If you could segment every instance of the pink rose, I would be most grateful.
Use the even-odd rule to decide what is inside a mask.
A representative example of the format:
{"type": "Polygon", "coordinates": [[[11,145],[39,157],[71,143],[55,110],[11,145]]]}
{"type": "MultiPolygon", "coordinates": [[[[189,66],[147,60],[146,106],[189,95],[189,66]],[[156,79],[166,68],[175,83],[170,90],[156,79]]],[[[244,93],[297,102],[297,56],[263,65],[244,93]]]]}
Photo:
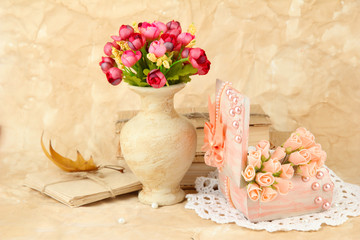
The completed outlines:
{"type": "Polygon", "coordinates": [[[311,160],[311,156],[310,152],[306,149],[302,149],[302,150],[291,153],[289,159],[287,160],[295,165],[302,165],[306,164],[311,160]]]}
{"type": "Polygon", "coordinates": [[[151,86],[155,88],[159,88],[163,87],[166,83],[166,79],[163,73],[158,69],[154,69],[148,73],[147,79],[147,83],[151,86]]]}
{"type": "Polygon", "coordinates": [[[271,172],[263,173],[260,172],[256,174],[255,181],[262,187],[271,186],[274,182],[274,177],[271,172]]]}
{"type": "Polygon", "coordinates": [[[134,29],[131,26],[127,25],[122,25],[119,30],[119,36],[111,36],[112,39],[116,41],[122,41],[127,40],[130,36],[130,35],[134,33],[134,29]]]}
{"type": "Polygon", "coordinates": [[[256,149],[259,150],[261,150],[262,155],[267,159],[269,158],[269,154],[270,144],[268,141],[264,140],[260,141],[256,146],[256,149]]]}
{"type": "Polygon", "coordinates": [[[122,72],[119,68],[113,67],[106,72],[106,76],[109,83],[113,85],[117,85],[122,81],[122,77],[123,73],[122,72]]]}
{"type": "Polygon", "coordinates": [[[281,178],[277,178],[276,176],[275,180],[275,184],[273,185],[281,195],[286,195],[293,187],[293,185],[291,181],[290,180],[286,180],[281,178]]]}
{"type": "Polygon", "coordinates": [[[189,54],[188,56],[189,60],[193,67],[198,69],[198,70],[197,74],[202,75],[203,75],[207,74],[210,68],[210,61],[208,60],[204,50],[199,48],[192,48],[189,50],[189,54]]]}
{"type": "Polygon", "coordinates": [[[304,177],[314,177],[316,174],[317,170],[316,166],[316,162],[310,162],[309,164],[301,165],[298,166],[297,170],[297,174],[298,174],[304,177]]]}
{"type": "Polygon", "coordinates": [[[261,190],[259,186],[257,184],[253,183],[247,185],[247,193],[249,197],[252,201],[256,201],[259,200],[260,196],[260,190],[261,190]]]}
{"type": "Polygon", "coordinates": [[[301,127],[301,128],[296,129],[295,133],[299,134],[300,138],[302,142],[302,147],[305,148],[309,148],[315,145],[315,138],[313,134],[305,128],[301,127]]]}
{"type": "Polygon", "coordinates": [[[131,67],[136,64],[136,62],[140,59],[142,55],[140,51],[136,51],[136,53],[135,54],[132,50],[128,50],[124,52],[121,57],[121,60],[124,65],[128,67],[131,67]]]}
{"type": "Polygon", "coordinates": [[[311,154],[311,161],[316,163],[316,167],[319,168],[321,168],[324,164],[326,160],[327,156],[326,152],[316,147],[312,148],[309,149],[309,150],[311,154]]]}
{"type": "Polygon", "coordinates": [[[280,162],[276,159],[270,159],[262,164],[264,165],[263,171],[269,172],[272,173],[276,173],[280,171],[281,170],[281,166],[280,162]]]}
{"type": "Polygon", "coordinates": [[[139,23],[138,26],[140,32],[146,39],[147,40],[153,40],[158,38],[160,34],[160,29],[156,26],[158,25],[147,23],[149,22],[141,22],[143,23],[139,23]]]}
{"type": "Polygon", "coordinates": [[[163,23],[159,21],[154,21],[153,24],[155,24],[161,32],[165,33],[167,30],[167,26],[163,23]]]}
{"type": "Polygon", "coordinates": [[[146,42],[146,41],[145,37],[141,34],[137,33],[132,33],[134,34],[131,34],[127,42],[130,48],[135,51],[139,50],[143,47],[146,42]]]}
{"type": "Polygon", "coordinates": [[[177,36],[177,41],[183,45],[181,46],[185,46],[189,44],[195,37],[196,36],[194,36],[189,33],[182,33],[177,36]]]}
{"type": "Polygon", "coordinates": [[[255,176],[255,170],[253,166],[252,165],[248,165],[242,173],[241,173],[245,180],[245,181],[249,182],[253,180],[255,176]]]}
{"type": "Polygon", "coordinates": [[[294,173],[294,168],[290,165],[292,164],[284,164],[280,166],[282,171],[280,175],[281,178],[290,179],[293,177],[294,173]]]}
{"type": "Polygon", "coordinates": [[[171,20],[173,21],[171,21],[166,24],[167,28],[167,29],[166,33],[176,35],[174,36],[178,36],[181,32],[182,30],[179,22],[177,21],[171,20]]]}
{"type": "Polygon", "coordinates": [[[120,46],[114,41],[112,42],[107,42],[104,47],[104,52],[107,56],[111,56],[112,54],[112,47],[116,48],[116,49],[120,50],[120,46]]]}
{"type": "Polygon", "coordinates": [[[177,37],[174,35],[165,33],[161,35],[160,41],[166,48],[168,52],[170,52],[174,50],[174,48],[178,48],[177,46],[181,47],[181,43],[177,43],[177,37]]]}
{"type": "Polygon", "coordinates": [[[108,57],[102,57],[102,61],[100,62],[99,63],[100,66],[103,72],[105,73],[111,68],[115,65],[115,61],[112,58],[108,57]]]}
{"type": "Polygon", "coordinates": [[[271,154],[271,158],[274,159],[278,159],[280,161],[286,156],[285,149],[286,148],[278,147],[277,147],[275,151],[271,154]]]}
{"type": "Polygon", "coordinates": [[[296,133],[292,133],[291,135],[286,141],[283,146],[286,150],[287,151],[293,151],[301,147],[302,146],[302,142],[300,138],[296,133]]]}
{"type": "Polygon", "coordinates": [[[273,189],[270,187],[266,187],[262,189],[262,191],[260,201],[263,202],[269,202],[273,200],[277,197],[277,191],[273,189]]]}
{"type": "Polygon", "coordinates": [[[261,167],[261,163],[262,165],[261,158],[261,150],[257,150],[255,151],[250,151],[247,160],[248,158],[248,165],[251,165],[258,168],[259,170],[261,167]]]}
{"type": "Polygon", "coordinates": [[[311,160],[316,161],[320,161],[322,153],[322,149],[320,144],[314,144],[316,145],[308,149],[309,153],[310,151],[311,156],[311,160]]]}
{"type": "Polygon", "coordinates": [[[167,49],[166,48],[160,41],[153,41],[150,45],[149,49],[149,53],[153,53],[157,58],[162,57],[165,53],[167,49]]]}

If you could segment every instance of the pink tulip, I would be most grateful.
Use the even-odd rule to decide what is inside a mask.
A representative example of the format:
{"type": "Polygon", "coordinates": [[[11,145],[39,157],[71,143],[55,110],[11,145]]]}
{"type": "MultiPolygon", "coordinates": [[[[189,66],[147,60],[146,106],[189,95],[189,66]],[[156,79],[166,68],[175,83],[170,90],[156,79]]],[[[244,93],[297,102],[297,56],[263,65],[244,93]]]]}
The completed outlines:
{"type": "Polygon", "coordinates": [[[158,25],[148,23],[146,22],[141,22],[143,23],[139,23],[138,26],[139,29],[141,34],[148,40],[153,40],[158,38],[160,33],[160,29],[156,26],[158,25]]]}
{"type": "Polygon", "coordinates": [[[154,21],[153,25],[154,24],[155,24],[161,32],[165,33],[167,30],[167,26],[163,23],[159,21],[154,21]]]}
{"type": "Polygon", "coordinates": [[[131,26],[127,25],[122,25],[119,30],[119,36],[111,36],[111,37],[113,40],[118,41],[127,40],[132,33],[134,33],[134,29],[131,26]]]}
{"type": "Polygon", "coordinates": [[[183,47],[184,46],[185,46],[189,44],[195,37],[196,36],[194,36],[189,33],[182,33],[177,36],[177,41],[181,43],[183,47]]]}
{"type": "Polygon", "coordinates": [[[105,73],[111,68],[115,65],[115,61],[112,58],[108,57],[102,57],[102,61],[100,62],[99,63],[100,66],[103,72],[105,73]]]}
{"type": "Polygon", "coordinates": [[[120,46],[114,41],[112,42],[107,42],[105,46],[104,47],[104,52],[107,56],[111,56],[112,54],[112,47],[114,47],[119,50],[120,50],[120,46]]]}
{"type": "Polygon", "coordinates": [[[165,54],[166,50],[166,47],[159,41],[153,41],[150,46],[149,49],[149,53],[153,53],[157,58],[161,57],[165,54]]]}
{"type": "Polygon", "coordinates": [[[163,73],[158,69],[154,69],[148,73],[147,79],[147,83],[151,86],[155,88],[159,88],[163,87],[166,83],[166,79],[163,73]]]}
{"type": "Polygon", "coordinates": [[[171,21],[166,24],[167,28],[168,29],[166,33],[176,35],[174,36],[178,36],[181,32],[182,30],[179,22],[177,21],[171,20],[173,21],[171,21]]]}
{"type": "Polygon", "coordinates": [[[107,71],[106,76],[109,83],[113,85],[117,85],[122,81],[122,77],[123,73],[122,72],[119,68],[113,67],[107,71]]]}
{"type": "Polygon", "coordinates": [[[145,45],[146,41],[145,37],[141,34],[137,33],[132,33],[134,34],[131,34],[128,40],[128,44],[131,49],[135,51],[139,50],[140,49],[145,45]]]}
{"type": "Polygon", "coordinates": [[[136,62],[140,59],[142,55],[140,51],[136,51],[136,53],[135,54],[132,50],[128,50],[124,52],[121,57],[121,60],[124,65],[128,67],[131,67],[136,64],[136,62]]]}
{"type": "Polygon", "coordinates": [[[184,48],[182,52],[181,53],[181,57],[183,58],[187,58],[189,54],[190,48],[184,48]]]}
{"type": "Polygon", "coordinates": [[[204,50],[199,48],[191,48],[189,51],[189,57],[188,55],[189,60],[193,67],[198,69],[198,70],[197,74],[202,75],[203,75],[207,74],[210,68],[210,61],[208,60],[204,50]]]}

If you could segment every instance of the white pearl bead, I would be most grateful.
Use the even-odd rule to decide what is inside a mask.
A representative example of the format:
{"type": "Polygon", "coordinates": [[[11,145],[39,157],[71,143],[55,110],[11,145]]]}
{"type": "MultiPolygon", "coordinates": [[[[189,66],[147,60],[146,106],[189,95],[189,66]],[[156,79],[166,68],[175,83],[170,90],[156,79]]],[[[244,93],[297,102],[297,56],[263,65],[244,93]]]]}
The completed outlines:
{"type": "Polygon", "coordinates": [[[230,116],[233,117],[235,116],[235,112],[234,109],[230,109],[229,112],[230,116]]]}
{"type": "Polygon", "coordinates": [[[316,197],[314,201],[316,204],[321,204],[323,201],[322,197],[318,196],[320,197],[316,197]]]}
{"type": "Polygon", "coordinates": [[[155,202],[153,203],[152,203],[151,207],[155,209],[156,209],[160,206],[157,205],[159,204],[155,202]]]}
{"type": "Polygon", "coordinates": [[[302,181],[307,182],[310,180],[310,177],[302,177],[302,181]]]}
{"type": "Polygon", "coordinates": [[[126,222],[124,218],[119,218],[118,221],[118,223],[123,224],[126,222]]]}
{"type": "Polygon", "coordinates": [[[314,190],[315,191],[320,189],[320,184],[318,182],[314,182],[312,185],[312,190],[314,190]]]}
{"type": "Polygon", "coordinates": [[[316,175],[316,176],[318,179],[322,179],[324,177],[324,173],[322,171],[318,171],[316,175]]]}

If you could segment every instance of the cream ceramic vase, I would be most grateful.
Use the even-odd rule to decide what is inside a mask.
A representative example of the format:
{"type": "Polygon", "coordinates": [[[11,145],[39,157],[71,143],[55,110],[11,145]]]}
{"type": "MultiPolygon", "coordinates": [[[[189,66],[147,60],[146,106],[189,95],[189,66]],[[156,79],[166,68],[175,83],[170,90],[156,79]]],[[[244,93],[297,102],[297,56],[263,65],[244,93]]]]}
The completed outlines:
{"type": "Polygon", "coordinates": [[[196,147],[196,132],[194,126],[185,118],[177,113],[174,108],[173,100],[176,93],[186,86],[184,84],[179,84],[168,87],[163,87],[158,89],[152,88],[131,86],[129,88],[141,96],[141,111],[133,118],[123,126],[120,136],[121,148],[125,160],[132,171],[143,185],[143,189],[139,194],[139,200],[145,204],[171,205],[180,202],[184,199],[185,193],[180,187],[180,182],[189,168],[195,155],[196,147]]]}

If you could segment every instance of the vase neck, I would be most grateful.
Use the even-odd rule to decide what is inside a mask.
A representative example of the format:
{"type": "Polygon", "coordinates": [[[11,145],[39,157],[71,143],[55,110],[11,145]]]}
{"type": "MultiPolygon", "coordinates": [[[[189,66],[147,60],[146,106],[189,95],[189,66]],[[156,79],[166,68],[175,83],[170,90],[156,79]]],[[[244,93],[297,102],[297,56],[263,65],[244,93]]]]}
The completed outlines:
{"type": "Polygon", "coordinates": [[[154,94],[147,95],[143,94],[145,95],[141,95],[141,110],[145,112],[150,112],[148,111],[155,112],[159,112],[157,111],[164,112],[175,112],[173,98],[174,100],[174,94],[168,95],[152,95],[154,94]]]}
{"type": "Polygon", "coordinates": [[[172,114],[170,113],[176,114],[174,107],[174,95],[183,88],[185,87],[185,84],[176,84],[178,85],[173,85],[169,87],[164,87],[159,89],[140,87],[130,87],[130,89],[134,91],[141,96],[141,110],[144,112],[152,112],[167,113],[172,114]]]}

